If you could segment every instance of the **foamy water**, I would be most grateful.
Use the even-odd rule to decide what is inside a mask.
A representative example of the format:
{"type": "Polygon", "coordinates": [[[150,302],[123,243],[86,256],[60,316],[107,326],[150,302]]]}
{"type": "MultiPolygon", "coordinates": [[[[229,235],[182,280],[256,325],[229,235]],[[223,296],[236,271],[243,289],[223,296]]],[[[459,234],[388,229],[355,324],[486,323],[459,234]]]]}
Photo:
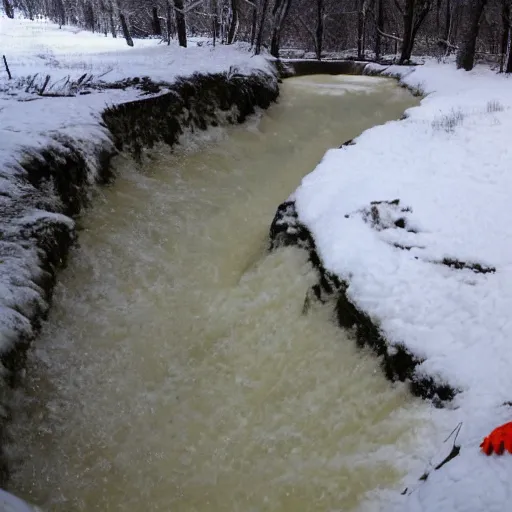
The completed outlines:
{"type": "Polygon", "coordinates": [[[424,406],[411,398],[403,385],[386,382],[374,356],[356,349],[352,338],[332,323],[332,307],[316,305],[303,316],[304,295],[315,279],[303,252],[290,248],[267,255],[268,230],[277,205],[289,195],[325,152],[373,125],[398,117],[417,101],[389,80],[360,77],[306,77],[285,81],[280,102],[244,126],[209,131],[200,142],[186,144],[172,155],[169,151],[154,152],[142,168],[126,157],[117,158],[118,181],[100,192],[94,207],[81,221],[80,247],[75,249],[58,285],[50,318],[31,352],[24,387],[18,392],[11,432],[15,439],[9,450],[15,464],[11,491],[50,511],[306,511],[348,511],[362,506],[366,492],[399,484],[404,461],[425,415],[424,406]]]}

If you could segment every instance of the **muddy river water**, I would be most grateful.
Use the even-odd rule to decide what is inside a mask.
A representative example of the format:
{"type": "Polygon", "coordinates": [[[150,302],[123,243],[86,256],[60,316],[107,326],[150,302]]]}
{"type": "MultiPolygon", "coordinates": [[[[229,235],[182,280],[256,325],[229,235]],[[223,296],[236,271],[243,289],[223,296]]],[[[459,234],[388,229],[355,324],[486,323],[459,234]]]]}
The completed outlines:
{"type": "Polygon", "coordinates": [[[9,454],[15,470],[9,490],[48,511],[305,512],[363,510],[367,492],[396,486],[404,470],[396,461],[406,457],[422,414],[422,405],[409,396],[404,386],[386,382],[373,355],[357,350],[352,338],[331,323],[332,307],[316,305],[302,315],[305,293],[315,279],[302,251],[290,248],[267,255],[268,230],[278,203],[286,199],[329,147],[337,146],[373,125],[397,118],[418,101],[392,81],[378,78],[313,76],[286,80],[278,103],[241,126],[210,130],[174,151],[155,150],[142,166],[123,156],[114,163],[119,176],[114,185],[99,191],[92,207],[81,220],[80,245],[73,250],[68,267],[61,274],[50,317],[30,354],[25,380],[16,397],[9,454]]]}

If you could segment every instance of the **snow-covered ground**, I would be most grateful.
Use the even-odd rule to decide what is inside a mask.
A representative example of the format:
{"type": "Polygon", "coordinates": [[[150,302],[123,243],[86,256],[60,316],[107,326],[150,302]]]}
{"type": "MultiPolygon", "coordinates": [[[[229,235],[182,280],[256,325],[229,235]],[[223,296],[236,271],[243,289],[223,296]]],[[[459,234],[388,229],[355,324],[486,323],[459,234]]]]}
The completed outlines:
{"type": "MultiPolygon", "coordinates": [[[[493,428],[512,419],[512,408],[503,404],[512,400],[512,208],[510,197],[512,190],[512,80],[481,67],[467,74],[451,65],[430,62],[415,68],[369,66],[370,69],[401,77],[401,83],[427,94],[419,107],[408,109],[406,119],[371,128],[356,139],[356,145],[330,150],[313,172],[306,176],[294,195],[299,216],[312,232],[326,268],[349,282],[348,296],[359,308],[369,314],[391,345],[402,345],[423,361],[416,370],[460,390],[449,410],[437,413],[440,429],[447,434],[462,421],[457,443],[461,445],[461,454],[395,503],[403,511],[509,511],[512,497],[512,455],[487,457],[480,452],[479,443],[493,428]],[[474,267],[456,269],[445,264],[454,259],[474,267]]],[[[447,452],[436,462],[440,462],[453,446],[451,441],[445,445],[447,452]]]]}
{"type": "Polygon", "coordinates": [[[156,39],[136,40],[133,49],[126,45],[124,39],[90,33],[73,27],[60,27],[47,21],[12,20],[0,15],[0,50],[6,56],[13,79],[9,80],[2,62],[0,66],[0,168],[16,157],[23,146],[37,147],[47,144],[54,133],[60,131],[70,136],[97,137],[99,114],[109,105],[134,99],[142,93],[137,90],[105,90],[73,98],[50,98],[24,93],[31,77],[37,75],[36,81],[40,86],[50,76],[46,92],[59,92],[67,81],[76,81],[85,74],[95,83],[110,83],[133,77],[149,76],[153,81],[171,82],[180,76],[189,76],[194,73],[207,73],[224,72],[234,67],[240,73],[248,73],[257,69],[268,69],[268,63],[264,57],[254,57],[242,46],[218,45],[214,48],[203,42],[192,39],[188,48],[180,48],[174,40],[170,47],[156,39]]]}

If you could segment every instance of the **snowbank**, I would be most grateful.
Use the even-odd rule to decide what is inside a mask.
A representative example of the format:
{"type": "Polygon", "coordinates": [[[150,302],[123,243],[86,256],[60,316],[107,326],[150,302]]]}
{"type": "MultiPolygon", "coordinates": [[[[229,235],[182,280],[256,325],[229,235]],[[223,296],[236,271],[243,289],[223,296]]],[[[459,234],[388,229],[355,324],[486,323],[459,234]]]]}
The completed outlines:
{"type": "MultiPolygon", "coordinates": [[[[415,68],[368,66],[368,71],[397,77],[412,90],[427,94],[420,106],[407,110],[405,119],[372,128],[354,140],[355,144],[328,151],[316,169],[305,177],[293,197],[299,221],[307,227],[325,271],[347,285],[344,293],[353,308],[370,320],[377,336],[383,339],[386,358],[398,354],[410,359],[413,380],[435,382],[433,389],[447,389],[456,393],[447,410],[432,413],[445,437],[462,421],[462,429],[456,441],[462,447],[459,455],[395,502],[393,507],[406,511],[500,511],[509,509],[512,456],[489,458],[479,452],[479,443],[495,426],[512,419],[512,408],[503,404],[512,400],[512,351],[510,347],[512,331],[512,233],[512,210],[509,197],[512,186],[512,146],[509,140],[512,129],[512,82],[481,67],[469,73],[455,70],[453,66],[430,62],[415,68]]],[[[436,398],[451,398],[453,392],[436,398]]]]}

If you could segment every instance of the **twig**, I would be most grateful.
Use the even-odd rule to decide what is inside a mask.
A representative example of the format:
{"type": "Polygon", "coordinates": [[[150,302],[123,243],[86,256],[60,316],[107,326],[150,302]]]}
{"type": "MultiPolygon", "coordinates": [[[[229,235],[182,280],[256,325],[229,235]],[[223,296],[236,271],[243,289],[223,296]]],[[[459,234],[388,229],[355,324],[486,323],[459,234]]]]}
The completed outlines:
{"type": "Polygon", "coordinates": [[[101,78],[112,71],[113,69],[113,67],[112,67],[100,75],[96,77],[98,78],[96,79],[100,79],[101,78]]]}
{"type": "Polygon", "coordinates": [[[434,468],[436,470],[440,469],[443,466],[454,458],[459,455],[460,451],[460,446],[454,444],[450,453],[445,459],[434,468]]]}
{"type": "Polygon", "coordinates": [[[9,79],[12,79],[12,76],[8,65],[7,60],[5,55],[3,55],[3,59],[4,63],[8,76],[9,79]]]}
{"type": "Polygon", "coordinates": [[[455,437],[453,443],[452,449],[449,455],[434,468],[435,471],[439,469],[454,458],[459,455],[460,451],[460,446],[456,444],[457,438],[459,434],[462,427],[462,422],[460,422],[454,430],[450,434],[445,440],[444,442],[448,441],[452,435],[456,432],[455,437]]]}
{"type": "Polygon", "coordinates": [[[455,428],[444,441],[445,442],[447,442],[454,433],[456,432],[454,443],[454,445],[456,441],[462,427],[462,422],[460,422],[455,428]]]}
{"type": "MultiPolygon", "coordinates": [[[[434,467],[434,471],[438,470],[457,456],[459,455],[461,449],[460,445],[456,445],[457,438],[459,434],[462,427],[462,422],[460,422],[455,428],[448,436],[443,442],[446,443],[453,435],[455,432],[455,437],[453,441],[453,445],[451,450],[447,457],[441,461],[438,465],[434,467]]],[[[423,482],[427,480],[430,474],[430,471],[425,471],[419,480],[423,482]]],[[[408,492],[408,488],[405,488],[401,494],[404,495],[408,492]]],[[[408,494],[411,494],[416,489],[414,489],[408,494]]]]}

